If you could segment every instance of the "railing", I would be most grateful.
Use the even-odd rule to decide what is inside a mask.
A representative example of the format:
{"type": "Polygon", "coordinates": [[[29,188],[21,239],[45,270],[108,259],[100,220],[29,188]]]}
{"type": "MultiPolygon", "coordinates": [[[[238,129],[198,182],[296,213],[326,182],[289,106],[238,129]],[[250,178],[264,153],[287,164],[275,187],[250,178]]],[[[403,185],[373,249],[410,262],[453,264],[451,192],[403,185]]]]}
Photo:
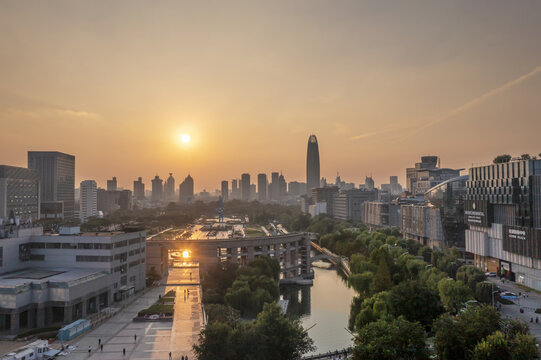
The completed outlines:
{"type": "Polygon", "coordinates": [[[331,359],[348,359],[349,355],[351,355],[351,348],[346,348],[348,349],[337,350],[333,352],[330,352],[319,354],[307,356],[302,358],[304,360],[315,360],[320,359],[318,360],[331,359]]]}
{"type": "Polygon", "coordinates": [[[311,243],[312,247],[316,249],[318,251],[326,256],[334,265],[339,266],[341,267],[345,275],[348,277],[351,275],[351,271],[349,266],[349,262],[347,258],[336,254],[312,241],[311,243]]]}

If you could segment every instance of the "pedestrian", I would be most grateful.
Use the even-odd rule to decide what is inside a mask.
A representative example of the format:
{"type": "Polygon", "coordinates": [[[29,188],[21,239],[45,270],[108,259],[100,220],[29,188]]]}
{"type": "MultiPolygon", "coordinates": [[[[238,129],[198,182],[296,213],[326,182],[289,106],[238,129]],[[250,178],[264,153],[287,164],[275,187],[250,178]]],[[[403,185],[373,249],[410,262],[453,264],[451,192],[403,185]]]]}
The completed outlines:
{"type": "Polygon", "coordinates": [[[134,344],[137,340],[137,336],[138,335],[134,334],[134,344]]]}
{"type": "Polygon", "coordinates": [[[126,350],[127,349],[123,348],[123,358],[126,354],[126,350]]]}
{"type": "Polygon", "coordinates": [[[539,320],[537,316],[536,319],[536,325],[539,321],[539,320]]]}
{"type": "Polygon", "coordinates": [[[88,354],[90,357],[91,351],[91,346],[88,346],[88,354]]]}
{"type": "Polygon", "coordinates": [[[103,344],[101,344],[100,347],[101,348],[101,352],[103,352],[103,344]]]}
{"type": "Polygon", "coordinates": [[[169,360],[172,360],[172,354],[173,353],[169,352],[169,360]]]}
{"type": "Polygon", "coordinates": [[[190,271],[190,280],[192,280],[192,273],[190,271]]]}
{"type": "Polygon", "coordinates": [[[181,360],[184,360],[184,356],[183,357],[182,355],[181,360]]]}
{"type": "Polygon", "coordinates": [[[101,338],[99,338],[98,343],[98,345],[101,345],[101,338]]]}

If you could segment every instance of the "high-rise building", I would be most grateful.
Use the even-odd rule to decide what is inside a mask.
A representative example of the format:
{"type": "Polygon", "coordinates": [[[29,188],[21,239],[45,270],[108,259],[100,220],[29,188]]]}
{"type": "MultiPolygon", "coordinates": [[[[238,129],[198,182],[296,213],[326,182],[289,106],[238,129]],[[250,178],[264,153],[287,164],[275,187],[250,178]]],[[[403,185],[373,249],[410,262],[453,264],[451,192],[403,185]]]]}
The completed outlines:
{"type": "Polygon", "coordinates": [[[145,186],[143,182],[141,177],[139,177],[138,180],[134,181],[133,188],[134,188],[133,193],[135,199],[140,200],[144,199],[145,197],[145,186]]]}
{"type": "Polygon", "coordinates": [[[85,180],[80,183],[80,207],[79,216],[82,223],[86,222],[90,217],[94,217],[98,215],[97,204],[97,183],[93,180],[85,180]]]}
{"type": "Polygon", "coordinates": [[[222,201],[228,201],[229,189],[228,182],[227,180],[223,180],[221,183],[221,191],[222,201]]]}
{"type": "Polygon", "coordinates": [[[122,210],[124,211],[132,209],[132,193],[130,190],[126,190],[108,191],[104,189],[97,189],[97,210],[102,212],[106,215],[110,214],[118,210],[122,210]]]}
{"type": "Polygon", "coordinates": [[[152,179],[152,200],[155,201],[162,201],[163,199],[163,180],[158,177],[160,176],[156,175],[154,179],[152,179]]]}
{"type": "Polygon", "coordinates": [[[239,193],[238,179],[234,179],[231,181],[232,187],[231,195],[232,199],[238,199],[240,198],[239,193]]]}
{"type": "Polygon", "coordinates": [[[317,187],[312,189],[312,201],[314,206],[316,206],[320,203],[326,203],[326,214],[331,215],[329,216],[334,216],[335,201],[338,194],[338,187],[333,186],[331,187],[317,187]]]}
{"type": "Polygon", "coordinates": [[[166,201],[173,201],[175,197],[175,180],[172,173],[169,173],[169,176],[166,181],[164,187],[164,197],[166,201]]]}
{"type": "Polygon", "coordinates": [[[439,158],[436,156],[423,156],[420,162],[416,163],[414,168],[407,168],[406,171],[407,187],[408,191],[414,195],[422,195],[431,188],[444,181],[460,176],[460,171],[465,169],[461,169],[439,168],[439,158]]]}
{"type": "Polygon", "coordinates": [[[342,191],[334,195],[334,203],[329,213],[329,205],[327,205],[328,213],[335,216],[336,219],[344,220],[361,221],[363,217],[363,203],[367,201],[372,201],[377,199],[378,194],[377,190],[371,190],[351,189],[342,191]]]}
{"type": "Polygon", "coordinates": [[[320,185],[320,165],[318,144],[317,139],[315,135],[310,135],[308,141],[307,152],[306,173],[307,193],[311,194],[313,188],[318,188],[320,185]]]}
{"type": "Polygon", "coordinates": [[[375,183],[372,177],[366,176],[365,179],[365,189],[370,191],[374,190],[375,186],[375,183]]]}
{"type": "Polygon", "coordinates": [[[469,227],[465,234],[466,251],[474,254],[474,264],[485,271],[502,273],[506,278],[537,290],[541,289],[541,160],[533,159],[514,159],[507,162],[474,167],[469,170],[469,180],[467,184],[465,207],[465,220],[469,227]]]}
{"type": "Polygon", "coordinates": [[[4,223],[10,223],[12,219],[21,223],[25,223],[34,220],[39,220],[40,212],[39,182],[40,176],[37,171],[24,168],[4,165],[0,165],[0,220],[4,223]]]}
{"type": "Polygon", "coordinates": [[[278,193],[279,195],[278,200],[281,201],[287,194],[287,183],[283,175],[281,173],[278,179],[278,193]]]}
{"type": "Polygon", "coordinates": [[[114,177],[110,180],[107,180],[107,191],[117,191],[117,179],[118,178],[114,177]]]}
{"type": "Polygon", "coordinates": [[[194,200],[194,181],[193,179],[189,174],[180,185],[179,188],[179,197],[180,203],[184,203],[184,204],[193,202],[194,200]]]}
{"type": "Polygon", "coordinates": [[[296,182],[298,181],[293,181],[288,183],[288,193],[293,196],[299,196],[306,195],[306,183],[296,182]]]}
{"type": "Polygon", "coordinates": [[[28,168],[39,171],[40,177],[40,216],[43,218],[57,218],[74,219],[75,194],[75,157],[71,155],[59,152],[37,151],[28,151],[28,168]]]}
{"type": "Polygon", "coordinates": [[[398,182],[398,176],[390,176],[390,191],[392,195],[400,195],[402,191],[402,187],[398,182]]]}
{"type": "Polygon", "coordinates": [[[250,174],[246,173],[245,173],[241,175],[241,200],[244,201],[250,201],[250,174]]]}
{"type": "Polygon", "coordinates": [[[268,196],[269,200],[278,201],[279,197],[279,175],[281,175],[277,172],[272,172],[271,175],[271,182],[269,186],[269,191],[268,196]]]}
{"type": "Polygon", "coordinates": [[[267,199],[267,175],[263,173],[259,173],[261,174],[258,174],[258,185],[257,189],[258,193],[258,197],[259,201],[266,201],[267,199]]]}

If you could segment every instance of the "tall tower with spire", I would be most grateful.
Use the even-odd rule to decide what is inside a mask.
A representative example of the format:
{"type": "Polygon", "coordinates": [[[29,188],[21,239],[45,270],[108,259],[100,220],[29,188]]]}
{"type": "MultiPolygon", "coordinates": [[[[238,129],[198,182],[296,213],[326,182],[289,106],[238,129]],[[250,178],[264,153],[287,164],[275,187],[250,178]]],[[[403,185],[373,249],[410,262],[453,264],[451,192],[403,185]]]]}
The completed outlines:
{"type": "Polygon", "coordinates": [[[312,134],[308,140],[307,152],[306,171],[306,176],[307,190],[308,196],[311,196],[312,189],[320,186],[320,168],[319,151],[318,144],[316,136],[312,134]]]}

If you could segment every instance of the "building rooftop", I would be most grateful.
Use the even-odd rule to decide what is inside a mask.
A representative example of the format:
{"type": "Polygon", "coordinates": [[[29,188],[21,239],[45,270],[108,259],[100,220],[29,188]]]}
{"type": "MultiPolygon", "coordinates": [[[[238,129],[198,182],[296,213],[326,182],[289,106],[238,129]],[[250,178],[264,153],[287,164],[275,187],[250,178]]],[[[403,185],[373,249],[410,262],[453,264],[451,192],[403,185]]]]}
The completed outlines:
{"type": "Polygon", "coordinates": [[[71,286],[84,282],[90,281],[107,275],[102,272],[97,271],[94,269],[86,269],[60,268],[30,268],[7,274],[0,276],[0,288],[12,288],[33,283],[33,284],[50,283],[62,283],[71,286]]]}

